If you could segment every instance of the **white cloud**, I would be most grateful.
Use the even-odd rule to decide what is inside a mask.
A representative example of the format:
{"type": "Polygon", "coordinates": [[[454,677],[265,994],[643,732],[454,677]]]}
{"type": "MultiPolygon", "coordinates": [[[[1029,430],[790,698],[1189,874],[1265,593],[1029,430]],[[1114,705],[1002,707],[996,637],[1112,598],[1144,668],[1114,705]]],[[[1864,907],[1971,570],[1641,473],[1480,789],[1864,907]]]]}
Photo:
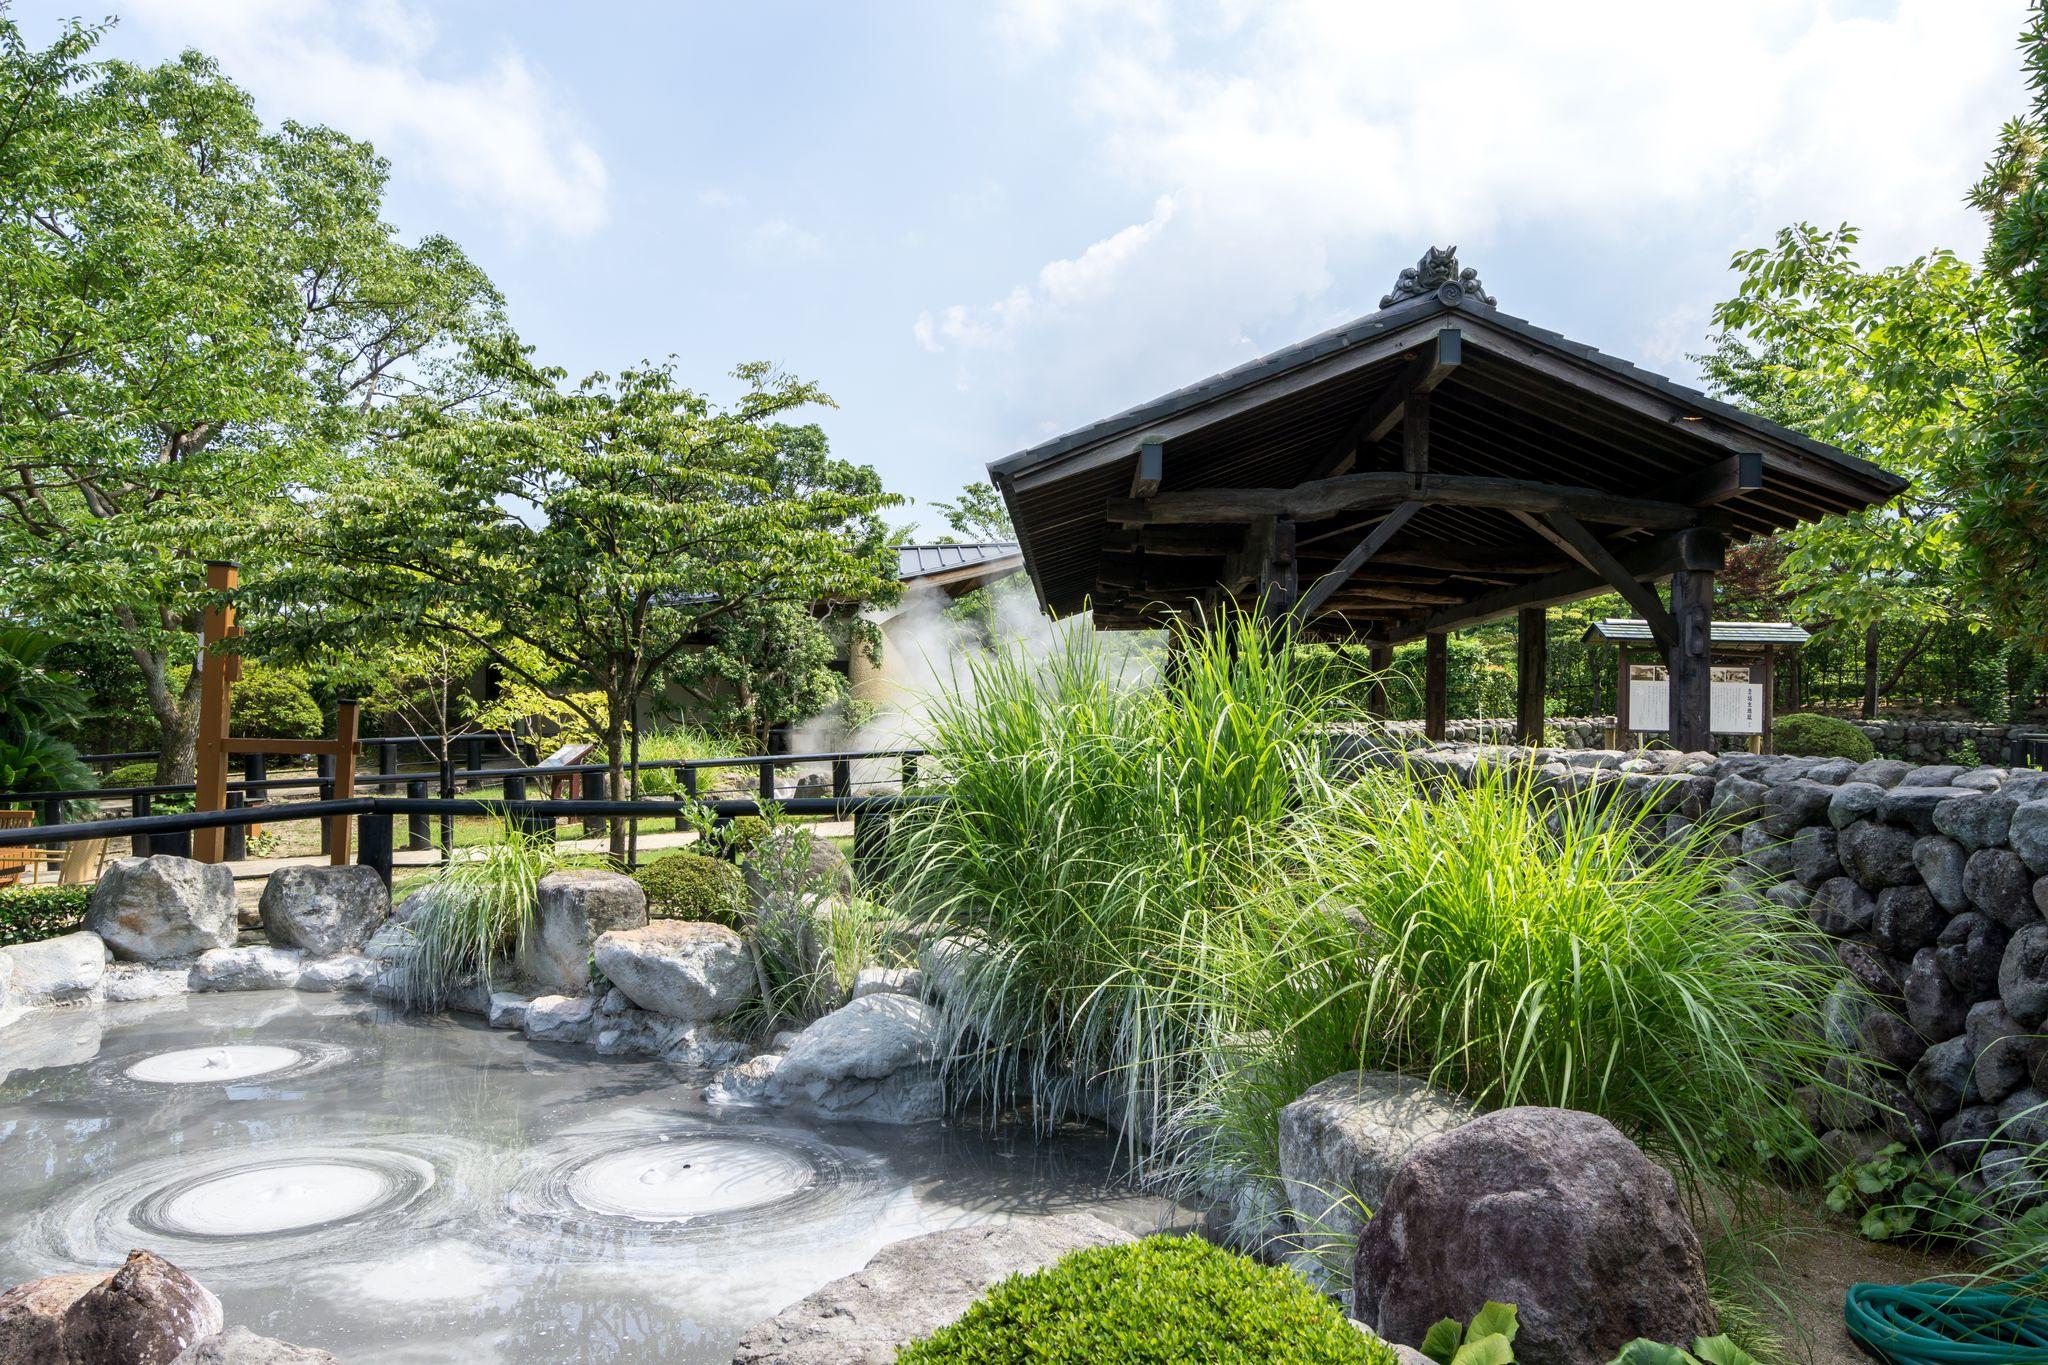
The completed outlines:
{"type": "Polygon", "coordinates": [[[606,167],[597,149],[577,132],[572,111],[524,56],[508,47],[482,66],[451,71],[432,17],[424,8],[403,0],[129,0],[127,17],[173,45],[195,46],[219,58],[227,75],[254,94],[267,117],[325,123],[372,142],[401,175],[425,175],[465,201],[497,210],[516,229],[538,228],[574,238],[602,227],[608,215],[606,167]]]}
{"type": "Polygon", "coordinates": [[[1471,0],[1418,20],[1412,8],[1334,0],[1213,0],[1172,8],[1094,0],[1011,0],[995,27],[996,44],[1065,103],[1092,141],[1084,166],[1128,193],[1160,197],[1172,214],[1111,234],[1077,258],[1052,262],[990,304],[931,307],[914,322],[915,339],[928,350],[995,351],[975,387],[1014,398],[1013,435],[1059,404],[1062,423],[1084,420],[1244,358],[1246,334],[1272,345],[1371,309],[1395,272],[1429,244],[1458,243],[1506,309],[1569,328],[1596,323],[1587,340],[1683,369],[1684,352],[1698,348],[1731,254],[1796,219],[1859,222],[1871,260],[1896,260],[1940,244],[1974,254],[1984,230],[1960,199],[2005,119],[2027,106],[2014,42],[2025,17],[2023,0],[1899,0],[1886,8],[1831,0],[1729,0],[1707,9],[1624,0],[1471,0]]]}
{"type": "Polygon", "coordinates": [[[939,351],[950,345],[968,349],[1006,348],[1020,330],[1037,319],[1074,312],[1111,297],[1116,292],[1119,277],[1162,232],[1175,213],[1175,202],[1170,196],[1160,196],[1146,222],[1132,224],[1089,246],[1077,258],[1056,260],[1042,267],[1032,285],[1018,285],[1008,296],[984,307],[951,306],[936,317],[926,311],[913,323],[914,336],[926,350],[939,351]]]}
{"type": "Polygon", "coordinates": [[[814,258],[823,253],[824,244],[821,238],[784,217],[775,216],[758,223],[748,235],[743,245],[743,253],[750,259],[763,264],[781,264],[814,258]]]}

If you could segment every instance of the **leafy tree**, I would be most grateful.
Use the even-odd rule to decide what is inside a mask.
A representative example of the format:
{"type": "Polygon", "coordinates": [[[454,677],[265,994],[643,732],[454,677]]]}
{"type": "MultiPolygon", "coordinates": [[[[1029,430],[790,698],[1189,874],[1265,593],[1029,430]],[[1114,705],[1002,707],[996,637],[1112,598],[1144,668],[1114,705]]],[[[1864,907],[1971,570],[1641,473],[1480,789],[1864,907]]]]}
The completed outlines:
{"type": "Polygon", "coordinates": [[[2019,45],[2034,103],[2029,113],[2009,122],[1970,199],[1989,218],[1991,230],[1984,265],[2007,286],[2014,314],[2003,338],[2015,363],[2005,399],[1987,414],[1986,438],[1971,454],[1964,471],[1973,491],[1959,518],[1959,538],[1982,597],[1997,619],[2038,649],[2048,644],[2048,523],[2048,2],[2035,0],[2019,45]]]}
{"type": "Polygon", "coordinates": [[[2000,280],[1944,250],[1899,266],[1867,270],[1853,256],[1858,234],[1847,225],[1825,232],[1803,223],[1780,230],[1773,245],[1737,253],[1737,293],[1714,311],[1722,331],[1701,363],[1712,388],[1763,414],[1908,478],[1908,491],[1883,506],[1825,519],[1785,533],[1778,582],[1804,615],[1866,635],[1866,712],[1889,683],[1876,672],[1876,628],[1883,622],[1917,626],[1916,640],[1893,661],[1895,676],[1935,640],[1941,626],[1961,618],[1982,629],[1991,623],[1984,605],[1991,592],[1966,553],[1962,526],[1982,492],[1976,482],[1986,446],[1986,427],[2017,371],[2006,337],[2009,310],[2000,280]]]}
{"type": "Polygon", "coordinates": [[[59,735],[74,728],[88,713],[88,696],[74,677],[48,666],[56,642],[45,634],[18,627],[0,628],[0,802],[8,792],[66,789],[89,789],[95,785],[92,772],[79,757],[76,748],[59,735]]]}
{"type": "Polygon", "coordinates": [[[498,296],[482,273],[445,237],[404,246],[379,215],[387,168],[369,146],[327,128],[290,123],[267,131],[240,89],[195,51],[153,68],[92,59],[102,28],[71,23],[47,49],[30,48],[15,22],[0,20],[0,342],[0,562],[9,566],[1,592],[12,614],[68,636],[118,641],[141,668],[158,733],[163,780],[190,780],[197,719],[197,681],[180,686],[174,661],[191,657],[205,596],[203,560],[264,554],[268,546],[245,535],[314,465],[375,435],[391,408],[413,401],[444,404],[471,392],[463,341],[504,332],[498,296]]]}
{"type": "Polygon", "coordinates": [[[745,736],[756,752],[768,752],[774,729],[816,716],[845,698],[848,679],[833,667],[839,650],[826,626],[808,604],[780,601],[751,603],[712,625],[706,645],[678,655],[669,676],[694,698],[696,713],[714,729],[745,736]]]}
{"type": "MultiPolygon", "coordinates": [[[[616,792],[621,786],[628,730],[638,702],[685,651],[703,645],[726,618],[773,604],[862,603],[894,589],[894,559],[876,513],[891,502],[873,471],[826,456],[821,432],[777,420],[796,408],[828,401],[817,388],[753,363],[736,371],[744,392],[725,407],[677,384],[671,366],[649,365],[565,387],[560,371],[536,369],[508,346],[497,358],[508,387],[467,413],[414,412],[412,429],[373,454],[336,471],[295,527],[299,561],[270,582],[283,601],[325,602],[323,612],[287,618],[316,638],[404,627],[466,638],[507,674],[555,695],[603,740],[616,792]]],[[[624,830],[613,829],[613,852],[623,853],[624,830]]]]}
{"type": "MultiPolygon", "coordinates": [[[[933,504],[942,511],[953,534],[969,541],[1008,541],[1016,539],[1014,525],[1000,494],[989,481],[983,480],[965,485],[955,501],[938,500],[933,504]]],[[[953,537],[943,537],[940,543],[952,543],[953,537]]]]}

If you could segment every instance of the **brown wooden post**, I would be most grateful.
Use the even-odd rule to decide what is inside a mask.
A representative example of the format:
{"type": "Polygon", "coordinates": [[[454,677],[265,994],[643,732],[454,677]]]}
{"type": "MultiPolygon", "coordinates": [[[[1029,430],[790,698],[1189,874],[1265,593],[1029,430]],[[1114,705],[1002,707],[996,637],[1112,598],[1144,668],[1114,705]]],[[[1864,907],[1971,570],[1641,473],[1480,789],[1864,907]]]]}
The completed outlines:
{"type": "Polygon", "coordinates": [[[1517,742],[1525,746],[1540,746],[1544,743],[1547,664],[1547,615],[1544,607],[1524,608],[1517,614],[1517,742]]]}
{"type": "Polygon", "coordinates": [[[1393,669],[1393,648],[1391,644],[1375,641],[1368,646],[1368,664],[1374,676],[1369,689],[1368,708],[1371,715],[1381,719],[1389,718],[1391,711],[1386,680],[1393,669]]]}
{"type": "Polygon", "coordinates": [[[1686,752],[1711,748],[1711,625],[1715,575],[1710,570],[1680,569],[1671,575],[1671,612],[1677,627],[1677,640],[1668,654],[1669,685],[1670,739],[1674,749],[1686,752]]]}
{"type": "Polygon", "coordinates": [[[1776,705],[1776,652],[1774,646],[1766,645],[1763,651],[1762,673],[1762,738],[1761,751],[1766,754],[1775,753],[1773,733],[1776,705]]]}
{"type": "Polygon", "coordinates": [[[1631,659],[1628,648],[1624,645],[1617,648],[1617,687],[1615,708],[1614,747],[1619,748],[1629,747],[1631,729],[1630,680],[1631,659]]]}
{"type": "MultiPolygon", "coordinates": [[[[202,620],[202,639],[198,665],[201,670],[200,722],[196,740],[195,811],[225,811],[228,758],[225,747],[229,732],[232,683],[239,670],[237,657],[220,651],[220,646],[234,635],[234,607],[217,602],[206,609],[202,620]]],[[[224,830],[218,828],[193,831],[192,856],[202,863],[219,863],[224,857],[224,830]]],[[[232,562],[211,561],[206,565],[209,594],[231,592],[238,584],[238,566],[232,562]]]]}
{"type": "MultiPolygon", "coordinates": [[[[353,796],[359,719],[359,703],[351,698],[338,701],[334,757],[333,793],[336,800],[347,800],[353,796]]],[[[329,817],[330,843],[330,862],[335,865],[346,865],[350,860],[350,844],[351,822],[346,816],[329,817]]]]}
{"type": "Polygon", "coordinates": [[[1424,702],[1424,734],[1431,741],[1444,741],[1447,731],[1447,635],[1443,632],[1428,632],[1425,637],[1424,702]]]}
{"type": "Polygon", "coordinates": [[[1290,517],[1277,517],[1272,520],[1266,559],[1260,564],[1258,586],[1261,613],[1270,621],[1279,621],[1290,612],[1299,593],[1299,579],[1296,558],[1296,525],[1290,517]]]}

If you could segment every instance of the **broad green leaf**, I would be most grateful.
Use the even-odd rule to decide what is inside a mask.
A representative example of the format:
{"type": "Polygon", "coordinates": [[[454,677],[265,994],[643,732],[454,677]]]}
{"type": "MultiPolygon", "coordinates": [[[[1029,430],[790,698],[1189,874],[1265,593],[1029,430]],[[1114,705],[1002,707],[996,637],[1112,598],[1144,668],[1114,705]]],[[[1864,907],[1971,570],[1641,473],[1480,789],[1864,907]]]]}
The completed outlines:
{"type": "Polygon", "coordinates": [[[1514,1355],[1512,1346],[1507,1338],[1498,1334],[1493,1334],[1476,1338],[1469,1337],[1453,1356],[1451,1365],[1513,1365],[1514,1355]]]}
{"type": "Polygon", "coordinates": [[[1429,1328],[1419,1348],[1423,1354],[1440,1365],[1450,1365],[1464,1338],[1464,1328],[1457,1320],[1450,1318],[1440,1320],[1429,1328]]]}
{"type": "Polygon", "coordinates": [[[1477,1338],[1497,1334],[1512,1343],[1515,1338],[1518,1328],[1517,1308],[1513,1305],[1488,1300],[1473,1318],[1468,1328],[1468,1336],[1477,1338]]]}

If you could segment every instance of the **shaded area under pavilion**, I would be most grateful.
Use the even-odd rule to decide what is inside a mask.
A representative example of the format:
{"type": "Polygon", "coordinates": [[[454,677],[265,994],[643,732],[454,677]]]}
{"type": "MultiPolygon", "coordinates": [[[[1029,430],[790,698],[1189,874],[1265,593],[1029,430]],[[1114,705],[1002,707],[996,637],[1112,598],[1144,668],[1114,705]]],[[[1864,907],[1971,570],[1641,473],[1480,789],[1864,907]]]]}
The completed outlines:
{"type": "Polygon", "coordinates": [[[1171,614],[1233,602],[1293,617],[1310,638],[1364,641],[1384,668],[1398,642],[1425,640],[1425,733],[1441,739],[1446,719],[1446,632],[1513,615],[1519,624],[1517,721],[1524,743],[1542,740],[1546,607],[1617,591],[1642,619],[1670,675],[1671,743],[1684,750],[1709,748],[1714,579],[1728,543],[1887,501],[1906,483],[1865,461],[1501,311],[1450,249],[1407,269],[1376,313],[990,464],[1012,517],[1041,607],[1057,616],[1092,608],[1098,629],[1154,628],[1171,614]]]}

